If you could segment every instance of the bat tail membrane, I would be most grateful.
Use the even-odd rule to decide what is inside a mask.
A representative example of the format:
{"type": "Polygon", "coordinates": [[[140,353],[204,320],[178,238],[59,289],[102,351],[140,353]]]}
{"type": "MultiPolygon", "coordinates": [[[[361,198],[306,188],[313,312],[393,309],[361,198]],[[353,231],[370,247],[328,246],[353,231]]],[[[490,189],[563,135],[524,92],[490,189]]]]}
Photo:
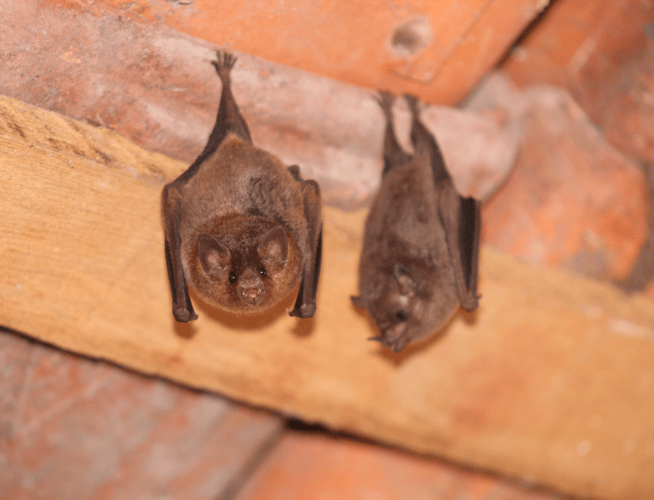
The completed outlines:
{"type": "Polygon", "coordinates": [[[384,161],[384,168],[382,172],[382,178],[393,168],[407,163],[413,157],[404,151],[399,144],[394,130],[393,121],[393,116],[392,107],[395,97],[389,93],[381,90],[378,97],[375,97],[383,111],[386,121],[386,125],[384,139],[383,157],[384,161]]]}
{"type": "Polygon", "coordinates": [[[217,51],[215,60],[211,62],[222,82],[222,92],[216,121],[205,148],[191,166],[179,178],[180,182],[185,183],[193,176],[205,159],[215,152],[229,133],[233,133],[245,141],[252,143],[250,132],[247,124],[240,111],[232,93],[230,72],[238,59],[230,53],[222,51],[217,51]]]}
{"type": "Polygon", "coordinates": [[[430,156],[434,181],[437,185],[441,180],[449,180],[450,176],[446,168],[442,154],[438,145],[434,137],[420,120],[419,100],[414,96],[410,95],[404,95],[409,107],[412,115],[411,138],[416,155],[426,151],[430,156]]]}

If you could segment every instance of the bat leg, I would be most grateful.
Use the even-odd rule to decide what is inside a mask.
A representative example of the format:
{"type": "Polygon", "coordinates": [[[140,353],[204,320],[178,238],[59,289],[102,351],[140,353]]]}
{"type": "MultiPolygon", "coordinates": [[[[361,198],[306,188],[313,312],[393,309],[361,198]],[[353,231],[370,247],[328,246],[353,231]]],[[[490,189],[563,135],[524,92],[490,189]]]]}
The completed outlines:
{"type": "Polygon", "coordinates": [[[321,198],[318,184],[312,180],[303,181],[305,214],[308,224],[309,232],[310,254],[304,264],[302,278],[296,302],[293,309],[289,314],[294,317],[309,318],[315,314],[317,290],[321,268],[322,248],[322,231],[321,198]]]}
{"type": "Polygon", "coordinates": [[[179,204],[180,196],[174,182],[164,187],[162,198],[162,210],[164,218],[165,240],[165,255],[172,300],[173,315],[178,322],[188,322],[198,318],[193,308],[188,291],[188,288],[184,274],[181,256],[181,245],[178,226],[179,214],[179,204]]]}
{"type": "Polygon", "coordinates": [[[216,124],[208,143],[215,142],[218,146],[227,134],[231,132],[248,142],[252,143],[250,132],[246,122],[241,113],[232,94],[230,73],[238,58],[227,52],[218,51],[216,60],[212,62],[222,82],[222,91],[220,104],[216,124]]]}
{"type": "Polygon", "coordinates": [[[411,132],[410,133],[416,155],[426,152],[430,157],[434,181],[437,185],[442,179],[450,179],[450,176],[446,168],[442,154],[438,145],[434,137],[431,133],[420,120],[420,114],[419,103],[416,97],[409,95],[404,95],[409,106],[412,116],[411,132]]]}
{"type": "Polygon", "coordinates": [[[222,83],[222,89],[220,102],[216,120],[206,146],[198,157],[193,163],[177,180],[181,183],[186,183],[194,175],[206,158],[215,152],[230,132],[252,144],[250,132],[247,124],[240,111],[232,93],[230,73],[238,58],[227,52],[217,51],[217,57],[212,63],[222,83]]]}
{"type": "Polygon", "coordinates": [[[394,167],[405,164],[411,159],[411,155],[405,152],[399,144],[394,130],[392,106],[394,102],[395,98],[392,94],[384,91],[380,91],[379,95],[376,99],[380,106],[384,114],[386,121],[383,152],[384,166],[382,173],[382,178],[394,167]]]}
{"type": "Polygon", "coordinates": [[[442,182],[440,187],[439,208],[440,216],[445,228],[448,249],[455,275],[457,290],[461,306],[465,311],[472,311],[477,308],[479,297],[477,293],[478,263],[481,221],[481,205],[479,201],[472,198],[464,198],[459,195],[450,179],[442,182]]]}

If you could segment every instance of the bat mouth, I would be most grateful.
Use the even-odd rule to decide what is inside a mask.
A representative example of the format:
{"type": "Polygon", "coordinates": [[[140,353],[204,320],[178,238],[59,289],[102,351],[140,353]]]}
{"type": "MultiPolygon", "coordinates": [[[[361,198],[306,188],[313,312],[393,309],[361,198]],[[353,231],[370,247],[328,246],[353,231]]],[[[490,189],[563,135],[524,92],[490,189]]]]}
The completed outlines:
{"type": "Polygon", "coordinates": [[[388,348],[395,352],[395,353],[399,353],[408,343],[405,339],[401,338],[394,340],[392,340],[382,335],[372,337],[367,340],[377,341],[380,342],[383,346],[388,348]]]}
{"type": "Polygon", "coordinates": [[[244,302],[249,305],[255,306],[260,304],[265,296],[264,290],[256,287],[245,288],[241,293],[241,297],[244,302]]]}
{"type": "Polygon", "coordinates": [[[399,323],[385,329],[381,333],[382,341],[381,339],[381,344],[397,353],[398,353],[404,349],[410,342],[411,338],[408,334],[407,329],[407,325],[404,323],[399,323]]]}

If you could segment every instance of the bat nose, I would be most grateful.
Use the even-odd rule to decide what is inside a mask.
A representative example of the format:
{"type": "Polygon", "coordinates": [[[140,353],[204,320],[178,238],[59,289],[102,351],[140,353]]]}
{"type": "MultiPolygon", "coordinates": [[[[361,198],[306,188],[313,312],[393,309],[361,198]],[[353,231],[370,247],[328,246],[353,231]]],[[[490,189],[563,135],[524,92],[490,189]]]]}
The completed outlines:
{"type": "Polygon", "coordinates": [[[240,280],[241,290],[241,298],[248,304],[253,305],[257,305],[262,301],[264,294],[264,290],[261,279],[257,274],[250,269],[247,269],[243,274],[240,280]]]}

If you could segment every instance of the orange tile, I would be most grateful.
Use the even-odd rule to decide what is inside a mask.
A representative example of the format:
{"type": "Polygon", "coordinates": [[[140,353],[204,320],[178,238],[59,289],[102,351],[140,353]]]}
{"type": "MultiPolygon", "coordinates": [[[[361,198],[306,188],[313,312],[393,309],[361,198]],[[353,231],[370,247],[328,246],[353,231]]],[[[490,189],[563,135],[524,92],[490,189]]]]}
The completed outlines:
{"type": "Polygon", "coordinates": [[[654,75],[651,68],[654,60],[654,1],[650,0],[636,2],[629,0],[559,0],[554,2],[502,66],[518,84],[527,85],[547,82],[566,87],[596,125],[602,129],[608,141],[635,158],[654,160],[654,103],[651,98],[654,87],[654,75]]]}
{"type": "Polygon", "coordinates": [[[320,0],[290,4],[271,1],[245,2],[222,1],[218,10],[212,0],[196,0],[187,4],[156,0],[141,1],[109,0],[125,16],[142,16],[205,40],[272,61],[373,89],[383,88],[399,94],[414,93],[429,103],[454,104],[461,100],[484,74],[502,57],[509,46],[544,6],[542,0],[442,0],[438,2],[411,0],[396,4],[378,0],[363,2],[337,2],[320,0]]]}
{"type": "Polygon", "coordinates": [[[0,400],[2,431],[0,435],[0,499],[111,499],[163,497],[197,499],[215,499],[268,440],[276,436],[281,424],[279,418],[268,413],[238,406],[218,396],[186,389],[155,378],[143,377],[103,362],[90,360],[65,353],[4,331],[0,336],[0,360],[4,361],[0,400]]]}
{"type": "Polygon", "coordinates": [[[332,500],[403,500],[464,499],[468,500],[513,499],[547,500],[557,498],[554,494],[524,490],[513,484],[483,474],[461,469],[438,461],[409,455],[397,450],[322,433],[310,433],[291,431],[285,434],[278,445],[240,493],[234,500],[332,500]]]}
{"type": "Polygon", "coordinates": [[[515,92],[508,105],[519,118],[523,134],[521,148],[513,171],[505,184],[483,207],[484,225],[482,229],[484,241],[518,256],[534,264],[559,265],[594,278],[617,279],[625,277],[645,238],[647,197],[642,171],[633,161],[608,143],[566,91],[550,88],[536,88],[523,92],[515,92]]]}

